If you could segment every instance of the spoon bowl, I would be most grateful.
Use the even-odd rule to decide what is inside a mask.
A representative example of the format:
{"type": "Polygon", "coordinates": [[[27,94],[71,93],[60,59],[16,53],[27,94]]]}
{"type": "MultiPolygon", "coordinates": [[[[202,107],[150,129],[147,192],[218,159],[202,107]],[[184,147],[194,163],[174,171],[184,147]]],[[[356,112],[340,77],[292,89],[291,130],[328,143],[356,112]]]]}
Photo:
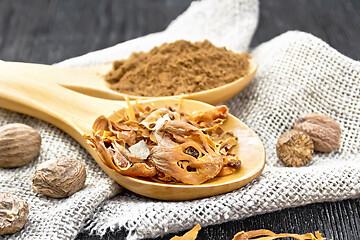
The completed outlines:
{"type": "MultiPolygon", "coordinates": [[[[102,167],[109,176],[121,185],[134,192],[149,197],[164,200],[188,200],[206,197],[225,193],[239,188],[254,180],[262,171],[265,164],[265,153],[263,145],[258,136],[246,125],[230,113],[228,118],[222,126],[224,131],[231,131],[238,139],[238,143],[231,152],[238,155],[241,162],[241,168],[232,174],[227,176],[214,178],[200,185],[188,185],[180,183],[175,184],[169,183],[160,183],[145,179],[123,176],[103,164],[94,151],[90,151],[91,154],[102,167]]],[[[182,100],[181,109],[187,113],[191,113],[195,111],[206,111],[214,108],[211,105],[193,100],[182,100]]],[[[179,103],[178,99],[170,98],[172,99],[160,99],[143,101],[138,103],[144,107],[151,105],[157,108],[162,107],[171,106],[175,107],[179,103]]],[[[109,120],[116,121],[119,119],[119,115],[126,115],[125,110],[121,109],[109,116],[109,120]]]]}
{"type": "MultiPolygon", "coordinates": [[[[172,96],[165,96],[167,97],[171,97],[196,100],[215,105],[219,104],[226,101],[234,96],[249,84],[254,77],[256,73],[258,65],[254,58],[250,57],[248,60],[249,64],[249,68],[248,72],[245,76],[238,79],[230,83],[214,88],[198,92],[180,95],[172,96]]],[[[131,95],[125,94],[111,90],[115,95],[123,97],[118,100],[123,100],[127,97],[133,100],[137,99],[140,100],[148,100],[162,98],[160,97],[148,97],[131,95]]],[[[102,84],[102,90],[110,90],[110,85],[104,81],[100,81],[94,87],[98,89],[99,85],[102,84]],[[104,87],[105,85],[106,89],[104,87]]],[[[96,89],[91,89],[94,91],[96,89]]],[[[68,87],[71,87],[69,84],[68,87]]]]}
{"type": "MultiPolygon", "coordinates": [[[[223,126],[224,130],[231,130],[239,138],[238,147],[234,149],[242,163],[241,168],[233,174],[228,176],[215,178],[200,185],[171,184],[155,182],[138,178],[123,176],[106,166],[98,157],[96,152],[86,142],[83,134],[91,134],[92,125],[96,118],[101,115],[109,116],[112,120],[117,118],[118,114],[122,114],[127,104],[123,101],[110,100],[79,93],[68,88],[58,82],[65,79],[76,81],[80,78],[90,78],[94,76],[94,72],[77,69],[69,69],[36,64],[0,62],[0,107],[39,118],[58,127],[78,141],[92,156],[106,173],[120,185],[138,194],[153,198],[165,200],[187,200],[205,197],[228,192],[245,185],[257,177],[261,172],[265,163],[265,152],[262,142],[254,132],[237,118],[231,115],[223,126]]],[[[202,102],[183,99],[181,109],[187,112],[198,111],[205,111],[214,107],[202,102]]],[[[156,106],[175,105],[180,100],[173,98],[158,98],[139,102],[144,105],[152,104],[156,106]]]]}
{"type": "MultiPolygon", "coordinates": [[[[111,70],[112,64],[107,64],[83,67],[69,67],[51,66],[47,65],[16,62],[2,62],[2,65],[6,65],[8,72],[12,71],[17,74],[23,74],[34,79],[52,82],[73,91],[86,95],[98,98],[113,100],[120,100],[124,101],[127,96],[131,100],[148,100],[162,98],[164,97],[147,97],[130,95],[117,92],[111,89],[104,79],[104,75],[111,70]]],[[[248,85],[255,75],[257,70],[258,64],[252,57],[249,57],[249,70],[246,75],[232,82],[219,87],[214,88],[198,92],[188,94],[184,94],[180,96],[168,96],[163,98],[173,97],[176,98],[190,99],[204,102],[209,104],[216,105],[226,101],[234,96],[248,85]]]]}

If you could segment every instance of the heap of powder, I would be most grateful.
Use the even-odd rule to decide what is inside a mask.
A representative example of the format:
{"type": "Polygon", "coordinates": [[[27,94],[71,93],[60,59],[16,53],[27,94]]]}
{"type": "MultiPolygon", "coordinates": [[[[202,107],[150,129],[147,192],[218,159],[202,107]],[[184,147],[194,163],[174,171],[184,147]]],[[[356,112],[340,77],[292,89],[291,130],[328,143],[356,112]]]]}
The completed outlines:
{"type": "Polygon", "coordinates": [[[110,88],[116,91],[130,95],[143,96],[169,96],[185,94],[197,92],[221,86],[234,81],[242,77],[248,73],[249,64],[248,59],[250,56],[246,53],[238,54],[228,50],[225,47],[221,48],[216,47],[207,40],[193,43],[183,40],[179,40],[172,43],[165,43],[157,47],[146,53],[142,52],[132,54],[128,59],[114,62],[112,70],[105,76],[105,80],[109,83],[110,88]]]}

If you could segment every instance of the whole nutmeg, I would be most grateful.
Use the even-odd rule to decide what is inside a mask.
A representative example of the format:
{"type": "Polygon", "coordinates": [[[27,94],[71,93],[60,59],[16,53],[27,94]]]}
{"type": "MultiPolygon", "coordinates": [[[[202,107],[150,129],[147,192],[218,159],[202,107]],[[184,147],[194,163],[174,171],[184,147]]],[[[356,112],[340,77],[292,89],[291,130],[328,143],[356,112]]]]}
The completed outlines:
{"type": "Polygon", "coordinates": [[[0,193],[0,235],[11,234],[17,232],[23,228],[27,221],[27,217],[29,212],[28,205],[25,200],[15,195],[8,193],[0,193]]]}
{"type": "Polygon", "coordinates": [[[57,159],[49,160],[39,165],[33,177],[32,183],[32,187],[35,191],[54,198],[62,198],[67,197],[82,189],[85,183],[86,177],[86,171],[84,165],[77,160],[72,158],[59,158],[57,159]]]}
{"type": "Polygon", "coordinates": [[[277,155],[280,160],[284,162],[285,166],[290,167],[298,167],[306,164],[310,162],[312,158],[314,151],[314,146],[312,141],[307,134],[300,131],[294,130],[286,132],[280,136],[276,145],[276,149],[277,155]]]}
{"type": "Polygon", "coordinates": [[[41,145],[41,136],[36,130],[29,126],[24,124],[18,123],[12,123],[0,127],[0,167],[5,168],[19,167],[25,165],[36,157],[39,153],[41,145]]]}
{"type": "Polygon", "coordinates": [[[341,133],[341,129],[339,124],[335,120],[328,116],[323,114],[315,113],[309,113],[301,115],[296,121],[294,125],[294,129],[307,133],[311,138],[314,144],[315,151],[324,152],[328,152],[332,151],[336,149],[340,146],[341,133]]]}

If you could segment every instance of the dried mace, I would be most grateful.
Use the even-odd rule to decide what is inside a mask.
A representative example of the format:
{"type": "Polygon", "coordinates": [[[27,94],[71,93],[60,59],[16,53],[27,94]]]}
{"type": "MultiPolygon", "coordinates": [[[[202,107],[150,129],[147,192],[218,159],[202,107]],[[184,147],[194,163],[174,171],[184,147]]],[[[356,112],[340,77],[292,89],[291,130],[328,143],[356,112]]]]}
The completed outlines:
{"type": "Polygon", "coordinates": [[[281,135],[276,145],[276,150],[278,158],[284,162],[287,167],[297,167],[302,166],[310,162],[312,158],[314,151],[314,146],[312,141],[307,134],[300,131],[294,130],[285,133],[281,135]]]}

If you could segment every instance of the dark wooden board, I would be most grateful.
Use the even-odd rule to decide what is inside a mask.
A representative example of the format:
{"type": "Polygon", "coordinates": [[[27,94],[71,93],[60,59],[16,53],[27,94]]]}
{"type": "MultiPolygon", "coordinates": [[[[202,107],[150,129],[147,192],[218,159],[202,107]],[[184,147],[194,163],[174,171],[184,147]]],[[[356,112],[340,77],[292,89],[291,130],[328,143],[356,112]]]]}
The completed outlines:
{"type": "MultiPolygon", "coordinates": [[[[106,47],[149,33],[163,30],[178,15],[190,5],[191,0],[53,0],[16,0],[0,0],[0,60],[19,61],[43,63],[51,64],[68,58],[106,47]]],[[[253,47],[289,30],[299,30],[311,33],[325,41],[342,53],[356,60],[360,60],[360,0],[261,0],[260,5],[260,22],[251,45],[253,47]]],[[[318,203],[300,207],[288,209],[213,226],[206,227],[201,230],[198,239],[230,239],[237,231],[265,228],[278,232],[304,233],[319,230],[327,237],[336,240],[360,240],[360,199],[355,199],[328,203],[318,203]]],[[[109,232],[102,239],[123,239],[126,231],[122,229],[116,232],[109,232]]],[[[85,232],[78,235],[77,240],[88,239],[101,239],[98,236],[90,236],[85,232]]],[[[170,239],[174,233],[157,239],[170,239]]]]}
{"type": "Polygon", "coordinates": [[[185,0],[99,0],[30,0],[0,0],[0,59],[10,61],[21,61],[52,64],[62,60],[96,50],[111,46],[118,43],[150,33],[164,30],[174,17],[185,11],[191,1],[185,0]]]}
{"type": "Polygon", "coordinates": [[[360,60],[360,0],[267,0],[262,0],[260,3],[260,19],[259,24],[251,45],[252,47],[256,46],[260,43],[267,41],[280,34],[290,30],[297,30],[310,33],[320,38],[343,54],[356,60],[360,60]]]}

